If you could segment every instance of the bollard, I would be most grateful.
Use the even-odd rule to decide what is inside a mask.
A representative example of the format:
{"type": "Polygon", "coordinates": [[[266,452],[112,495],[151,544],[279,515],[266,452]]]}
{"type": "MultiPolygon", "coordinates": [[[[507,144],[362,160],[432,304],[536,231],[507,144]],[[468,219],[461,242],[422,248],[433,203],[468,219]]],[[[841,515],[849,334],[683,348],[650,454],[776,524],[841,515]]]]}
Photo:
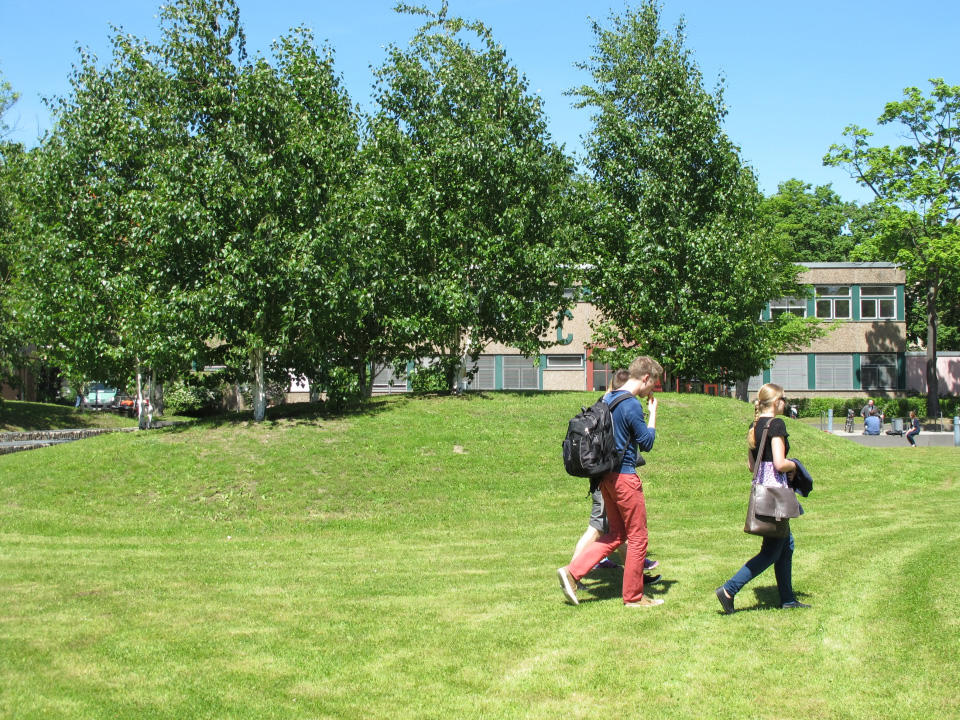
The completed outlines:
{"type": "Polygon", "coordinates": [[[954,446],[960,446],[960,416],[954,416],[954,446]]]}
{"type": "Polygon", "coordinates": [[[833,434],[833,409],[829,407],[828,412],[828,427],[827,432],[833,434]]]}

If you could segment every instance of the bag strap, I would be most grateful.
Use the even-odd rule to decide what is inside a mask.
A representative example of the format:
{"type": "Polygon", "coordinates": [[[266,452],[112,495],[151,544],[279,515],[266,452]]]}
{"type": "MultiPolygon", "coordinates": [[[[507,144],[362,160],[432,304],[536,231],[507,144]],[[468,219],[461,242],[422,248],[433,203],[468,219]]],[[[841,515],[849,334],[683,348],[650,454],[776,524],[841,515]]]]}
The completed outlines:
{"type": "Polygon", "coordinates": [[[759,444],[756,448],[756,453],[754,461],[753,474],[753,483],[755,484],[758,476],[760,467],[762,463],[762,457],[771,423],[773,418],[772,418],[767,424],[762,434],[761,440],[759,444]]]}

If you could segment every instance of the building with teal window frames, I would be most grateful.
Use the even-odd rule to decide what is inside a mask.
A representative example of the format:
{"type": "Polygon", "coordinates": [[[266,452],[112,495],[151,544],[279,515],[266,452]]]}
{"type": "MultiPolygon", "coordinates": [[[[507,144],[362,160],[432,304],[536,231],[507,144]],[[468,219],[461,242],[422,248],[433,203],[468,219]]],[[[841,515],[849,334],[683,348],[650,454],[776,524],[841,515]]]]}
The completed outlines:
{"type": "Polygon", "coordinates": [[[749,389],[754,392],[765,382],[781,384],[790,397],[842,396],[898,396],[906,393],[906,325],[904,300],[905,272],[895,263],[838,262],[834,263],[800,263],[805,269],[799,279],[807,290],[805,297],[781,298],[769,302],[761,318],[768,321],[785,312],[836,323],[836,328],[801,351],[777,354],[769,369],[751,379],[749,389]]]}

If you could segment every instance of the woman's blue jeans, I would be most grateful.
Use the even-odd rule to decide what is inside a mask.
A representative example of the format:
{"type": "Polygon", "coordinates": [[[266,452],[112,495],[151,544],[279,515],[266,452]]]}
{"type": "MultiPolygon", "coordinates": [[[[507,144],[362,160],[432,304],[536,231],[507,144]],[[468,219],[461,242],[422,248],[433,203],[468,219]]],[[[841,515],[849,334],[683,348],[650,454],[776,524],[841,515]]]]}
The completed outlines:
{"type": "Polygon", "coordinates": [[[767,569],[770,565],[774,565],[775,575],[781,604],[792,602],[796,600],[792,587],[792,558],[794,550],[794,538],[791,532],[788,537],[782,538],[764,537],[759,553],[751,559],[730,579],[723,586],[731,597],[752,579],[767,569]]]}

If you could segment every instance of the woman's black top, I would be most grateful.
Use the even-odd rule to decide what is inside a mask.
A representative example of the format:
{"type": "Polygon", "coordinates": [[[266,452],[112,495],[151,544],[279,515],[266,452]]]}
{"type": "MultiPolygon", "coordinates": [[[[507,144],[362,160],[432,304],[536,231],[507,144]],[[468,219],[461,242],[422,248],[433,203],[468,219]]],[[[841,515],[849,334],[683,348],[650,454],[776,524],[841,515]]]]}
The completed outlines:
{"type": "MultiPolygon", "coordinates": [[[[783,419],[778,417],[759,417],[756,422],[754,428],[755,442],[759,444],[761,440],[764,430],[768,424],[770,428],[768,432],[767,442],[762,454],[761,461],[772,462],[773,458],[772,454],[771,441],[773,437],[782,437],[785,445],[785,457],[788,455],[790,447],[785,423],[783,419]]],[[[751,462],[756,462],[756,449],[750,449],[751,462]]]]}

